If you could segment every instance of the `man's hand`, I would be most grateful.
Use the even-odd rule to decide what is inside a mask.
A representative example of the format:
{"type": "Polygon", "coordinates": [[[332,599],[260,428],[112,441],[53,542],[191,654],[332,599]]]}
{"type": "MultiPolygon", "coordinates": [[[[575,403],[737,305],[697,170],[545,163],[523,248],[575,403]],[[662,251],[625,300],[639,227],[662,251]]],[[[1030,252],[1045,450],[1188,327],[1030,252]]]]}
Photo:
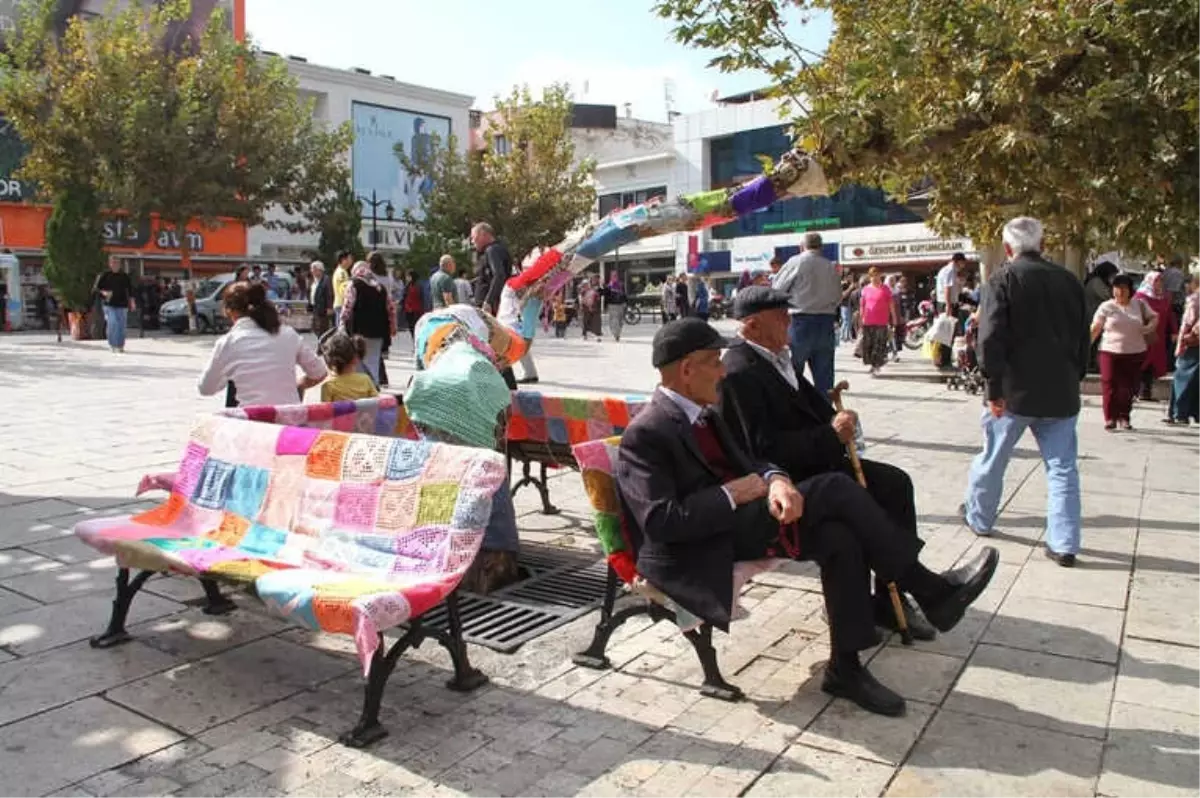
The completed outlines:
{"type": "Polygon", "coordinates": [[[837,413],[831,422],[831,424],[839,440],[843,443],[850,443],[854,441],[858,416],[852,411],[842,411],[837,413]]]}
{"type": "Polygon", "coordinates": [[[1006,408],[1006,404],[1004,399],[998,399],[994,400],[988,400],[988,406],[991,413],[995,418],[1000,418],[1004,415],[1006,408]]]}
{"type": "Polygon", "coordinates": [[[729,494],[735,505],[740,506],[757,500],[767,496],[767,483],[762,477],[756,474],[752,474],[727,482],[723,486],[729,494]]]}
{"type": "Polygon", "coordinates": [[[771,515],[781,523],[788,524],[795,522],[802,516],[804,504],[804,497],[786,477],[779,476],[771,479],[768,489],[768,505],[771,515]]]}

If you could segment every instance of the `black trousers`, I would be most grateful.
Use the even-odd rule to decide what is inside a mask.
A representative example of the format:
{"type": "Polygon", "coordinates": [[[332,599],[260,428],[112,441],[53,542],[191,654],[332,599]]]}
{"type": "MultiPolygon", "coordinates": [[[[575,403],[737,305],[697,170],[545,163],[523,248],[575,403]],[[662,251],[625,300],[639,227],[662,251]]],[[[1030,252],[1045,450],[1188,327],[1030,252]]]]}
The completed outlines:
{"type": "MultiPolygon", "coordinates": [[[[861,463],[869,494],[890,519],[896,532],[912,541],[919,551],[924,544],[918,536],[917,518],[913,483],[906,471],[882,462],[863,459],[861,463]]],[[[882,601],[887,599],[886,580],[877,575],[875,582],[875,594],[882,601]]],[[[847,461],[841,472],[854,479],[853,470],[847,461]]]]}
{"type": "MultiPolygon", "coordinates": [[[[902,533],[886,511],[852,478],[840,473],[827,473],[796,483],[805,500],[803,514],[798,524],[799,551],[795,560],[816,562],[820,568],[823,592],[829,618],[832,649],[836,652],[857,652],[875,644],[874,606],[869,587],[871,570],[883,581],[898,580],[917,560],[919,547],[916,536],[902,533]]],[[[755,521],[742,530],[735,541],[735,560],[761,559],[768,556],[787,556],[778,542],[779,524],[770,517],[764,499],[755,521]]]]}

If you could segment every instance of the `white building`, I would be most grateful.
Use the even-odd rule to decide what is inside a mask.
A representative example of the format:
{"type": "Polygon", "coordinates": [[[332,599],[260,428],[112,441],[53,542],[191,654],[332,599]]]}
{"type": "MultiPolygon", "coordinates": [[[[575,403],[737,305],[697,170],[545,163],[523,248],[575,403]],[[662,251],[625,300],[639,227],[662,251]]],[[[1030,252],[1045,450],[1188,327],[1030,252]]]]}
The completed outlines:
{"type": "MultiPolygon", "coordinates": [[[[793,199],[777,202],[767,209],[726,225],[695,233],[675,236],[675,268],[681,273],[702,258],[718,279],[723,273],[735,277],[745,269],[766,269],[772,256],[788,257],[797,251],[807,230],[821,232],[826,256],[855,271],[874,265],[889,271],[906,271],[920,279],[946,262],[954,252],[961,251],[974,261],[978,256],[969,238],[944,239],[929,229],[913,211],[888,201],[881,191],[848,185],[829,197],[793,199]]],[[[754,93],[722,99],[716,107],[674,119],[675,156],[669,193],[671,197],[743,183],[762,172],[757,156],[777,157],[791,146],[778,101],[759,99],[754,93]]]]}
{"type": "MultiPolygon", "coordinates": [[[[409,152],[430,145],[434,136],[444,145],[453,135],[457,147],[465,151],[469,140],[469,110],[474,97],[396,81],[391,75],[373,75],[365,70],[346,70],[310,64],[300,57],[290,56],[286,59],[289,72],[298,80],[301,96],[315,101],[314,116],[333,127],[349,121],[355,126],[355,140],[349,156],[354,190],[363,204],[363,243],[365,248],[397,253],[407,251],[412,232],[401,220],[404,208],[416,209],[423,186],[405,174],[393,150],[398,142],[409,152]]],[[[296,234],[259,225],[248,232],[247,258],[262,261],[307,263],[318,245],[318,232],[296,234]]],[[[275,220],[284,219],[282,212],[276,211],[268,218],[275,220]]]]}

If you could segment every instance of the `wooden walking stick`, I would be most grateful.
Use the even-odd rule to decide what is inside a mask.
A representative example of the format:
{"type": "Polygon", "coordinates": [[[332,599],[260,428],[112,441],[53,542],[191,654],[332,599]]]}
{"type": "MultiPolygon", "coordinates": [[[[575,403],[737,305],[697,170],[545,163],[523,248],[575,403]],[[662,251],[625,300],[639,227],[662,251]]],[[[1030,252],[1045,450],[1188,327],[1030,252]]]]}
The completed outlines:
{"type": "MultiPolygon", "coordinates": [[[[888,581],[887,586],[890,600],[895,617],[902,644],[908,646],[913,645],[913,637],[909,629],[897,586],[895,581],[888,581]]],[[[855,444],[852,440],[846,444],[847,454],[857,481],[863,488],[867,487],[865,477],[855,444]]],[[[841,394],[849,388],[849,383],[843,379],[830,392],[829,397],[837,413],[845,412],[841,394]]]]}

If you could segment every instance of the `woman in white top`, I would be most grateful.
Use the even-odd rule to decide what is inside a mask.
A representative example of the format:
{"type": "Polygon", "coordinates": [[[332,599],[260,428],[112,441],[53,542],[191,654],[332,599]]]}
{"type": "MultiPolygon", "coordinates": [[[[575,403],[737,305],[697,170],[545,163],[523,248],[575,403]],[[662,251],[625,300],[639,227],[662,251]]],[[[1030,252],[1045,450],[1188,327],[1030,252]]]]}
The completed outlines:
{"type": "Polygon", "coordinates": [[[1128,274],[1118,274],[1111,280],[1113,298],[1099,305],[1092,320],[1091,341],[1100,340],[1098,356],[1101,378],[1102,403],[1106,430],[1111,432],[1121,427],[1132,431],[1131,416],[1133,400],[1139,386],[1147,349],[1147,336],[1153,336],[1159,319],[1148,306],[1133,294],[1133,280],[1128,274]]]}
{"type": "Polygon", "coordinates": [[[233,323],[231,330],[217,340],[199,381],[198,388],[201,395],[213,395],[225,389],[226,383],[235,382],[237,391],[237,403],[244,406],[294,404],[302,400],[304,391],[320,383],[327,375],[326,365],[301,339],[291,326],[282,326],[277,310],[267,298],[264,286],[260,283],[239,282],[229,286],[223,295],[224,312],[233,323]],[[302,369],[304,376],[297,381],[296,365],[302,369]]]}

